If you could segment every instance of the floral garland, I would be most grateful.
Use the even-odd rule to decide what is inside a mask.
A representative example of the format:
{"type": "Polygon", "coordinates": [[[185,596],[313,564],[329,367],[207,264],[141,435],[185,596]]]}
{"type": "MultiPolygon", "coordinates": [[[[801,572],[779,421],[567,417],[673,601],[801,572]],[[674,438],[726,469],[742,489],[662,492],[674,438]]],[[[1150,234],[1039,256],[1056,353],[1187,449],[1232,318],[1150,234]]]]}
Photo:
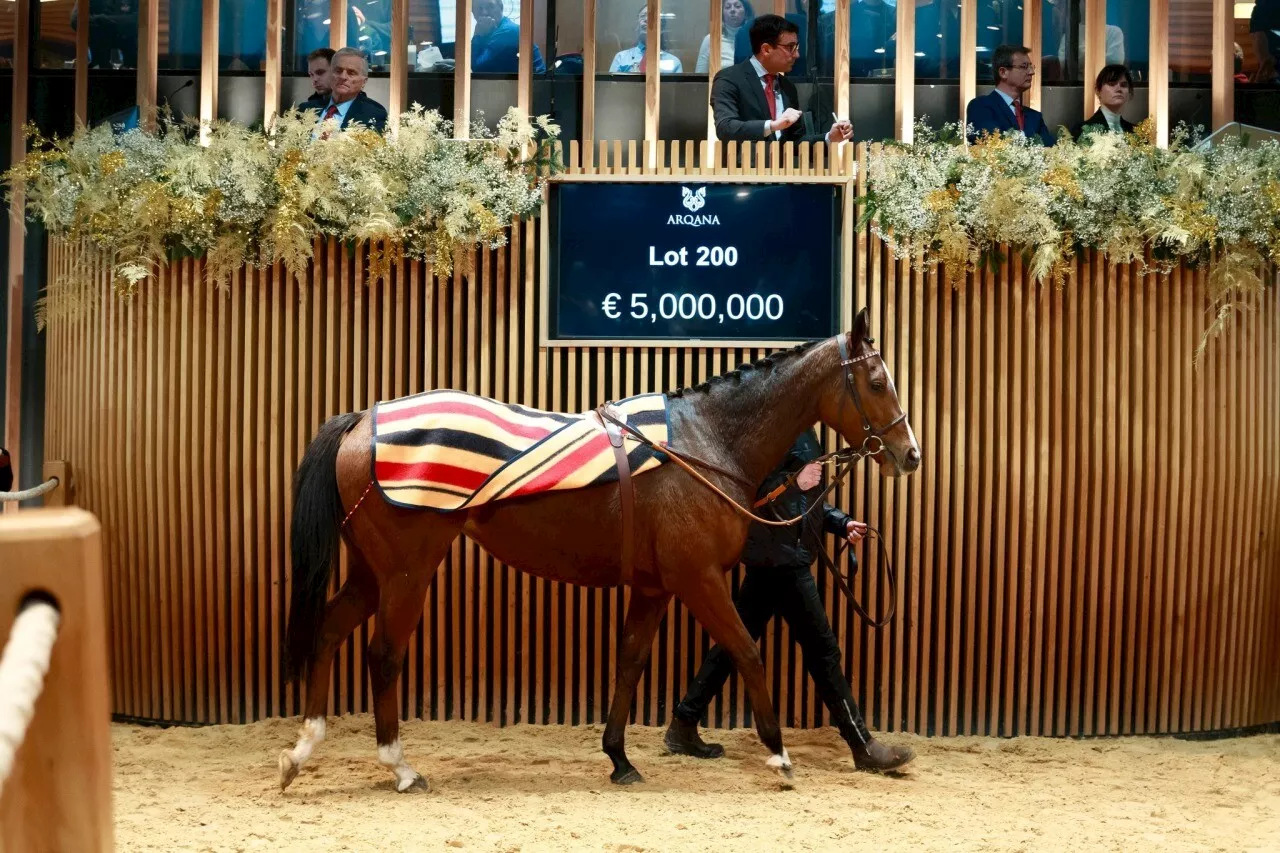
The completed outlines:
{"type": "Polygon", "coordinates": [[[967,273],[1001,260],[1003,244],[1022,252],[1036,281],[1063,285],[1074,256],[1083,249],[1099,250],[1117,264],[1136,262],[1166,270],[1179,263],[1209,266],[1209,292],[1217,314],[1204,339],[1223,330],[1245,297],[1263,288],[1263,262],[1280,262],[1280,143],[1269,140],[1252,149],[1233,137],[1201,152],[1193,147],[1196,140],[1180,125],[1168,149],[1156,147],[1150,120],[1129,134],[1093,133],[1075,143],[1065,136],[1049,149],[1016,133],[985,136],[969,146],[962,145],[963,128],[952,123],[936,134],[920,121],[912,145],[890,142],[874,146],[868,156],[865,220],[899,257],[942,263],[951,283],[959,284],[967,273]]]}
{"type": "MultiPolygon", "coordinates": [[[[476,122],[468,142],[453,141],[451,122],[416,105],[401,116],[395,132],[385,136],[358,125],[317,135],[314,115],[292,111],[278,118],[266,133],[221,120],[209,128],[206,145],[199,144],[194,126],[161,120],[154,132],[138,129],[116,134],[108,126],[79,131],[71,138],[47,140],[28,127],[33,150],[5,174],[10,202],[15,184],[24,184],[27,215],[42,222],[51,234],[107,252],[114,260],[112,286],[123,296],[131,295],[161,261],[184,256],[203,256],[209,281],[223,283],[238,267],[283,264],[297,275],[306,267],[319,236],[371,243],[371,273],[381,277],[402,256],[431,260],[437,273],[449,275],[457,250],[476,245],[495,247],[504,244],[509,223],[535,215],[542,202],[545,178],[558,169],[554,146],[559,130],[545,115],[530,121],[512,109],[498,122],[496,134],[476,122]]],[[[92,275],[87,258],[70,275],[83,287],[92,275]]]]}

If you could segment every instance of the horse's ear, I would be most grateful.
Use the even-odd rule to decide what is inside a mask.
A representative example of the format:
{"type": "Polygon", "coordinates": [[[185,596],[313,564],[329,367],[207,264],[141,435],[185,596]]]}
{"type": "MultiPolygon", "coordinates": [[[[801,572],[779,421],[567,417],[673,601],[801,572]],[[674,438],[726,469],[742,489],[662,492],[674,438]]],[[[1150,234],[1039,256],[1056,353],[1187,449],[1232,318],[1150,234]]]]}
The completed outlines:
{"type": "Polygon", "coordinates": [[[858,313],[855,318],[852,332],[853,346],[860,346],[868,337],[869,326],[867,313],[867,309],[864,307],[858,313]]]}

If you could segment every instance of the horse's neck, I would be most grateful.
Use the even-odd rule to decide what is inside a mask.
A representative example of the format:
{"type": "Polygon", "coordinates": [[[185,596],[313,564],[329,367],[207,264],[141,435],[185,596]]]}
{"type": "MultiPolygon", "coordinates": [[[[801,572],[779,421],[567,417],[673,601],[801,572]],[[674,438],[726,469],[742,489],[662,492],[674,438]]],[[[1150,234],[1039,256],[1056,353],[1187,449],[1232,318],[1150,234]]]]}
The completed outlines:
{"type": "Polygon", "coordinates": [[[828,344],[820,344],[802,353],[782,360],[770,369],[749,373],[741,383],[716,383],[696,404],[697,417],[704,435],[715,442],[723,460],[729,462],[752,482],[759,483],[773,470],[799,435],[819,419],[819,398],[830,379],[831,355],[828,344]]]}

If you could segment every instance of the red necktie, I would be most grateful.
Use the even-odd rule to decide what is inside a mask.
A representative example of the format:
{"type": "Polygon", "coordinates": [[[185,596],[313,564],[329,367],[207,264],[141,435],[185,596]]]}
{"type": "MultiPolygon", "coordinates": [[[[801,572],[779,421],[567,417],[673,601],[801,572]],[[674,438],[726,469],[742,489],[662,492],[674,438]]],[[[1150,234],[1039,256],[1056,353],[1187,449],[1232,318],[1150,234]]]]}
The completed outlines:
{"type": "Polygon", "coordinates": [[[1013,102],[1016,120],[1020,131],[1025,131],[1025,125],[1024,116],[1020,99],[1015,99],[1013,102]]]}
{"type": "MultiPolygon", "coordinates": [[[[320,120],[322,124],[326,121],[338,115],[338,108],[335,104],[331,104],[320,120]]],[[[329,134],[326,130],[319,138],[328,140],[329,134]]]]}
{"type": "Polygon", "coordinates": [[[764,74],[765,90],[765,95],[768,109],[771,120],[777,120],[774,84],[774,79],[776,75],[772,74],[764,74]]]}

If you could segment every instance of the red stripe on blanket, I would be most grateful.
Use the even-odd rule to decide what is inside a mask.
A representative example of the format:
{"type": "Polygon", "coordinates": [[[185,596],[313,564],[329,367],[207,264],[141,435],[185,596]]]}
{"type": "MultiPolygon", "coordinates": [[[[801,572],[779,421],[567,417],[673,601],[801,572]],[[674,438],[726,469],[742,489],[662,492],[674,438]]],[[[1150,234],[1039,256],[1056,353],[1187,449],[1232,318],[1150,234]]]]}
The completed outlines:
{"type": "Polygon", "coordinates": [[[413,480],[428,481],[471,491],[478,489],[489,477],[485,472],[441,463],[428,462],[418,463],[404,463],[385,461],[377,461],[375,468],[375,475],[378,481],[385,484],[413,480]]]}
{"type": "Polygon", "coordinates": [[[551,428],[539,427],[511,422],[502,418],[492,409],[455,400],[424,403],[391,412],[379,410],[378,425],[384,427],[425,415],[446,415],[453,414],[477,417],[487,421],[512,435],[535,440],[543,439],[552,432],[551,428]]]}
{"type": "Polygon", "coordinates": [[[573,473],[609,446],[607,435],[601,432],[567,455],[562,459],[507,496],[514,497],[536,493],[546,490],[554,489],[562,479],[573,473]]]}

